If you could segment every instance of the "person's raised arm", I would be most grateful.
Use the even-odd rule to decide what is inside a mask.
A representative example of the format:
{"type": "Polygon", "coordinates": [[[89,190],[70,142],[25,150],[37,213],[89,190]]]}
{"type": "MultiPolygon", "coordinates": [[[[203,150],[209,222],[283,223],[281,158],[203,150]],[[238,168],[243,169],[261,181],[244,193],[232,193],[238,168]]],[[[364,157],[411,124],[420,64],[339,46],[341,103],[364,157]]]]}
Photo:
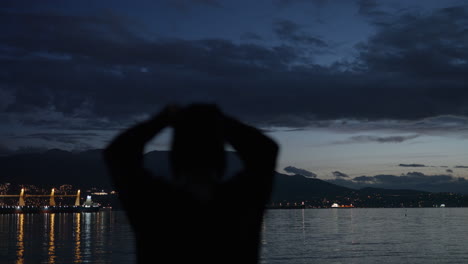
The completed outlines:
{"type": "Polygon", "coordinates": [[[114,139],[104,151],[104,157],[109,171],[116,187],[123,199],[130,196],[130,193],[139,186],[144,186],[144,182],[149,180],[150,177],[143,167],[143,153],[145,144],[149,141],[164,128],[171,125],[171,121],[176,110],[176,106],[167,107],[161,112],[150,119],[134,126],[123,132],[114,139]]]}
{"type": "Polygon", "coordinates": [[[251,126],[244,124],[233,118],[226,116],[224,118],[224,131],[227,142],[236,150],[238,155],[244,163],[245,170],[255,174],[259,174],[258,177],[273,177],[274,170],[276,165],[276,160],[279,148],[277,144],[271,139],[265,135],[259,130],[251,126]]]}

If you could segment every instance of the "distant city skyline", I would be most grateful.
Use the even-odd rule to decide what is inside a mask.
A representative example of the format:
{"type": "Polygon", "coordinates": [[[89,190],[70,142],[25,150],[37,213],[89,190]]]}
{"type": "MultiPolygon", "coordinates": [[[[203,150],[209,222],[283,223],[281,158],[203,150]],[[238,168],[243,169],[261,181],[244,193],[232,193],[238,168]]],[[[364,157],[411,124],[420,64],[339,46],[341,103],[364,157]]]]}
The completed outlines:
{"type": "MultiPolygon", "coordinates": [[[[140,1],[136,4],[118,0],[114,1],[40,1],[1,1],[0,6],[0,22],[4,25],[0,39],[0,155],[20,151],[57,148],[69,150],[101,149],[121,130],[155,113],[168,103],[215,102],[226,112],[262,129],[280,143],[281,149],[277,171],[290,166],[324,179],[350,179],[361,176],[390,175],[414,175],[468,177],[468,92],[466,73],[468,69],[468,6],[466,1],[407,1],[399,0],[377,1],[370,0],[336,1],[319,0],[227,1],[210,0],[140,1]]],[[[167,131],[146,150],[168,149],[169,135],[167,131]]]]}

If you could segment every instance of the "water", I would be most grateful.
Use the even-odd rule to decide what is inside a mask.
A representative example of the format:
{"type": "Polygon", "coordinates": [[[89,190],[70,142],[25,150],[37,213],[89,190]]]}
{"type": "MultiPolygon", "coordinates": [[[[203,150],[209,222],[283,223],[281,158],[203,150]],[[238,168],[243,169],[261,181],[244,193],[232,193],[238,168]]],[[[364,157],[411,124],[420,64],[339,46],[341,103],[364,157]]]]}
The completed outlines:
{"type": "Polygon", "coordinates": [[[468,208],[416,208],[412,209],[332,209],[300,210],[271,210],[267,212],[263,233],[263,250],[261,263],[344,263],[348,264],[357,263],[468,263],[468,248],[465,244],[468,240],[468,208]]]}
{"type": "MultiPolygon", "coordinates": [[[[317,209],[295,210],[270,210],[266,213],[262,233],[262,247],[261,264],[286,263],[363,263],[468,263],[468,247],[464,244],[468,239],[468,208],[420,208],[416,209],[317,209]]],[[[134,237],[123,212],[104,211],[99,213],[2,215],[0,215],[0,263],[133,263],[135,259],[134,237]]]]}
{"type": "Polygon", "coordinates": [[[97,213],[31,214],[8,214],[0,215],[0,263],[58,263],[135,263],[134,237],[123,212],[104,211],[97,213]]]}

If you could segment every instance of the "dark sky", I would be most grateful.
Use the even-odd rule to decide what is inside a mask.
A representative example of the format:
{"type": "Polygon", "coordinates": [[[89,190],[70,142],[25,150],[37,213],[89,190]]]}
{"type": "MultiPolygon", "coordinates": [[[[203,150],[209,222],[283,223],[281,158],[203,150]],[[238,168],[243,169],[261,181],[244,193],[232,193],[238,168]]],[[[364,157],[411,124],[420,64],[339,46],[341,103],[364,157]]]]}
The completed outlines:
{"type": "MultiPolygon", "coordinates": [[[[130,2],[115,1],[1,1],[0,6],[0,114],[1,152],[50,148],[80,149],[101,148],[121,129],[156,112],[168,103],[213,102],[219,104],[224,111],[265,130],[282,144],[280,167],[293,166],[311,171],[321,177],[334,177],[332,172],[341,171],[351,176],[383,172],[394,173],[409,172],[401,163],[450,166],[457,176],[468,177],[468,170],[457,170],[456,166],[468,165],[467,135],[468,129],[468,3],[464,1],[281,0],[261,1],[176,0],[130,2]]],[[[168,139],[164,136],[152,146],[164,148],[168,139]]],[[[442,166],[439,172],[429,165],[425,173],[447,172],[442,166]]]]}

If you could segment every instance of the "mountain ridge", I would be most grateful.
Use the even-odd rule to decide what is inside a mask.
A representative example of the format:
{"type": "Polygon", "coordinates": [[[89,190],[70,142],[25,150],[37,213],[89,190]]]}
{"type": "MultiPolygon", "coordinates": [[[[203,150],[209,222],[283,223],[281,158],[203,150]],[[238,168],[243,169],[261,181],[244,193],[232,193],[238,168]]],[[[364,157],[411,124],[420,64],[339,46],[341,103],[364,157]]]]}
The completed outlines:
{"type": "MultiPolygon", "coordinates": [[[[0,157],[0,170],[3,176],[0,182],[9,182],[19,184],[70,184],[80,186],[90,185],[105,188],[113,188],[101,155],[102,150],[97,149],[80,152],[73,152],[56,149],[52,149],[41,153],[26,153],[0,157]]],[[[272,201],[293,200],[297,201],[324,198],[342,197],[354,195],[358,192],[365,193],[379,193],[387,195],[394,193],[402,194],[407,193],[415,194],[425,192],[417,190],[395,190],[369,187],[358,190],[338,185],[316,178],[309,178],[298,174],[294,175],[289,175],[276,172],[272,196],[272,201]]],[[[151,151],[144,154],[145,166],[157,176],[166,176],[170,175],[168,151],[151,151]]],[[[227,167],[226,172],[229,178],[240,169],[242,164],[234,152],[227,152],[227,167]]]]}

